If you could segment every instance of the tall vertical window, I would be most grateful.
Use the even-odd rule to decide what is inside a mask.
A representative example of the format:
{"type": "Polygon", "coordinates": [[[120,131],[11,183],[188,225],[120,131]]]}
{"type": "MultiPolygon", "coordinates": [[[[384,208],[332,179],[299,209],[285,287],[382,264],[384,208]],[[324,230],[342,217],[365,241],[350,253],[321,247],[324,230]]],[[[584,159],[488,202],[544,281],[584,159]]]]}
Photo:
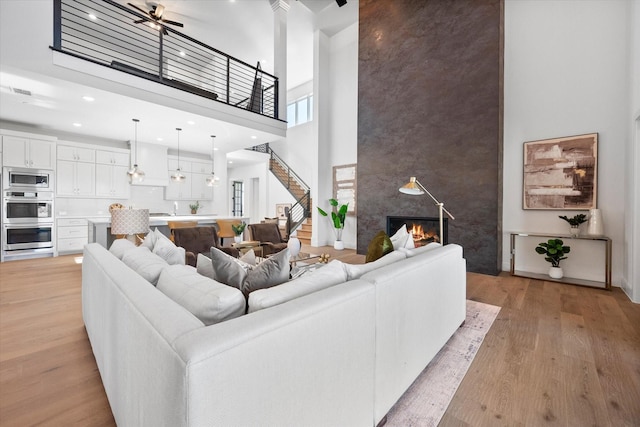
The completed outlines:
{"type": "Polygon", "coordinates": [[[232,186],[232,216],[243,216],[243,200],[244,196],[243,183],[242,181],[233,181],[232,186]]]}
{"type": "Polygon", "coordinates": [[[292,127],[301,124],[311,121],[313,118],[312,111],[313,113],[313,95],[311,94],[287,104],[287,119],[288,127],[292,127]]]}

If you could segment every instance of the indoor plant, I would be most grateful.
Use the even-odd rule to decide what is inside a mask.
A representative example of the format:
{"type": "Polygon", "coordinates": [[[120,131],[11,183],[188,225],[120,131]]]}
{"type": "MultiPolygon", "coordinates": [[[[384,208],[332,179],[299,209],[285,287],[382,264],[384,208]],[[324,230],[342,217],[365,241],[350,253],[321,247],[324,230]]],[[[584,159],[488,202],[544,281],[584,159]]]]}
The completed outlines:
{"type": "Polygon", "coordinates": [[[246,225],[244,221],[239,224],[232,224],[231,227],[235,235],[234,240],[236,243],[240,243],[242,240],[242,235],[245,229],[246,225]]]}
{"type": "Polygon", "coordinates": [[[199,201],[195,201],[197,202],[195,204],[191,204],[189,205],[192,214],[196,214],[198,210],[200,207],[199,201]]]}
{"type": "MultiPolygon", "coordinates": [[[[341,238],[344,227],[347,212],[348,208],[348,203],[340,205],[337,200],[332,198],[328,200],[332,207],[331,216],[331,220],[334,231],[336,238],[334,245],[334,249],[339,250],[344,249],[344,245],[341,238]]],[[[328,213],[319,207],[318,208],[318,212],[323,216],[328,217],[328,213]]]]}
{"type": "Polygon", "coordinates": [[[571,228],[570,231],[571,236],[576,237],[579,235],[579,225],[587,221],[587,216],[584,214],[578,214],[570,218],[565,215],[559,217],[569,223],[571,228]]]}
{"type": "Polygon", "coordinates": [[[553,278],[558,279],[563,277],[563,272],[560,266],[560,261],[568,258],[564,256],[570,252],[570,246],[564,246],[563,241],[559,239],[550,239],[546,242],[539,243],[535,249],[538,254],[545,255],[545,260],[551,263],[551,265],[549,272],[549,276],[553,278]]]}

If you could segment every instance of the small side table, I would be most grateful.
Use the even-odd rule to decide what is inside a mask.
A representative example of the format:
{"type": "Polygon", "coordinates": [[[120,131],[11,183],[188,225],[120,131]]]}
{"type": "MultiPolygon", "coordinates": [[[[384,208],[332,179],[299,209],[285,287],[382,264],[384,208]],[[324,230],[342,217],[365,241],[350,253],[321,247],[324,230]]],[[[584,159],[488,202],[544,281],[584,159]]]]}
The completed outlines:
{"type": "Polygon", "coordinates": [[[554,234],[519,232],[512,232],[510,235],[510,272],[512,276],[517,276],[577,285],[597,288],[602,289],[611,290],[611,271],[612,249],[612,240],[606,236],[599,236],[583,235],[577,236],[554,234]],[[566,240],[600,241],[605,243],[605,269],[603,282],[568,277],[564,277],[560,279],[553,279],[545,274],[531,272],[519,270],[515,270],[516,258],[517,253],[516,246],[516,236],[528,237],[530,236],[534,237],[555,238],[566,240]]]}
{"type": "Polygon", "coordinates": [[[238,250],[243,255],[253,248],[256,256],[263,257],[263,249],[261,241],[240,241],[242,242],[232,244],[232,247],[238,250]]]}

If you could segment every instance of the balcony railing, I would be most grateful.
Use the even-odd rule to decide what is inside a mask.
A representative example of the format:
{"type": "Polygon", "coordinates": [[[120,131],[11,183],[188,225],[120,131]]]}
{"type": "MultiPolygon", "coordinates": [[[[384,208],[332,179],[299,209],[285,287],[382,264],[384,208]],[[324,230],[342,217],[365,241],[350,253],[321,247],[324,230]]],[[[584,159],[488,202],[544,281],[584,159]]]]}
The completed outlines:
{"type": "Polygon", "coordinates": [[[259,64],[252,66],[173,29],[168,25],[158,25],[148,16],[110,0],[54,0],[54,42],[53,49],[150,80],[233,106],[278,119],[278,78],[262,71],[259,64]],[[145,20],[137,24],[133,21],[145,20]]]}

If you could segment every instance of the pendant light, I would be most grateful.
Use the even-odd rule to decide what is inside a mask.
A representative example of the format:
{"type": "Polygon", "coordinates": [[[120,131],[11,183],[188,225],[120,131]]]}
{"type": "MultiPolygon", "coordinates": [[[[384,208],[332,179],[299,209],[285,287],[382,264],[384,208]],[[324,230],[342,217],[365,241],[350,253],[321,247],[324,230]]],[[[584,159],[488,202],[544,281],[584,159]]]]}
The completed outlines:
{"type": "Polygon", "coordinates": [[[178,165],[176,170],[174,174],[172,175],[171,176],[171,180],[175,182],[182,182],[186,179],[185,175],[181,173],[180,164],[180,134],[181,128],[175,128],[178,132],[178,165]]]}
{"type": "Polygon", "coordinates": [[[206,178],[206,185],[212,187],[218,186],[220,179],[219,177],[215,175],[214,170],[214,152],[215,148],[214,147],[215,135],[211,135],[212,141],[212,149],[211,156],[212,168],[211,175],[206,178]]]}
{"type": "Polygon", "coordinates": [[[135,129],[135,138],[134,143],[135,143],[133,167],[127,171],[130,183],[136,182],[142,182],[145,177],[145,173],[138,167],[137,160],[137,149],[138,145],[137,140],[137,128],[139,120],[137,119],[131,119],[134,123],[135,129]]]}

